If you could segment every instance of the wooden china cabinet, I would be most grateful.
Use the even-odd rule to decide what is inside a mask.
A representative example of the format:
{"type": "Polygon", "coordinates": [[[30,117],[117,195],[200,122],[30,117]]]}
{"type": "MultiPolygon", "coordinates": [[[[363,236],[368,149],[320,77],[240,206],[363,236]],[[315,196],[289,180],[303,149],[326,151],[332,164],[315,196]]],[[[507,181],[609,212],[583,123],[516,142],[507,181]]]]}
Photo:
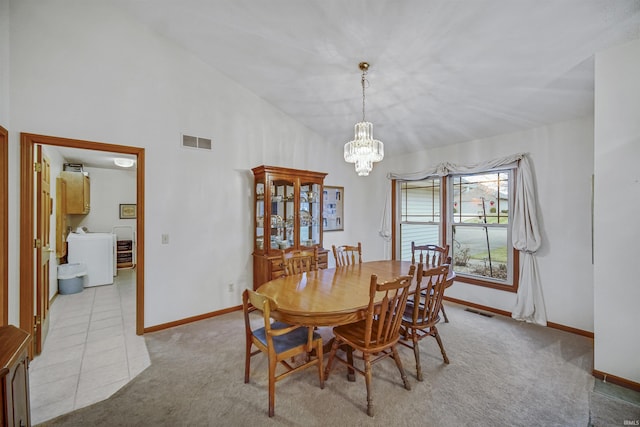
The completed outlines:
{"type": "Polygon", "coordinates": [[[281,259],[282,251],[302,250],[318,247],[319,268],[327,268],[328,252],[322,245],[323,232],[322,213],[323,183],[326,173],[316,172],[263,165],[252,169],[254,176],[254,221],[253,284],[254,290],[266,282],[284,275],[281,259]]]}

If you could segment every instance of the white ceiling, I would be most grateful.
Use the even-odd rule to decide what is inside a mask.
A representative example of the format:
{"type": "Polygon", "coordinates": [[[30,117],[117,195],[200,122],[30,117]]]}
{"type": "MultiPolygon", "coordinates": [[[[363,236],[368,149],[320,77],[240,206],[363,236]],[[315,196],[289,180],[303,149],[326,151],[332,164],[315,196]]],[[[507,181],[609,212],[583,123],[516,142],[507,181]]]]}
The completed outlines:
{"type": "Polygon", "coordinates": [[[135,160],[137,156],[118,153],[105,152],[85,149],[81,149],[68,147],[48,146],[47,149],[57,151],[64,158],[66,163],[81,164],[85,167],[89,167],[106,169],[125,170],[137,170],[137,164],[128,168],[123,168],[115,165],[114,160],[116,158],[125,158],[135,160]]]}
{"type": "Polygon", "coordinates": [[[362,93],[358,63],[367,60],[371,65],[366,93],[366,119],[374,123],[374,136],[384,142],[386,154],[405,153],[534,127],[587,115],[593,111],[594,52],[640,37],[640,0],[113,0],[135,18],[203,60],[335,144],[338,150],[353,137],[353,125],[362,118],[362,93]]]}

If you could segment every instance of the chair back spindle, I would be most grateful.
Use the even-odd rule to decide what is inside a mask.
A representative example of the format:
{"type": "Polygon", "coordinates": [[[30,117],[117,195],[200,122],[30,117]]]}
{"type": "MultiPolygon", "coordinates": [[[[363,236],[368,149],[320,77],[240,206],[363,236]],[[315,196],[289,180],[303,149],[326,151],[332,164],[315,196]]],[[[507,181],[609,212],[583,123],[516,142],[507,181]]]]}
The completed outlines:
{"type": "Polygon", "coordinates": [[[415,324],[434,324],[438,322],[446,283],[449,270],[449,265],[445,264],[441,266],[425,269],[422,264],[418,264],[417,285],[413,293],[412,304],[413,309],[412,322],[415,324]]]}
{"type": "Polygon", "coordinates": [[[342,245],[338,246],[332,245],[332,251],[334,255],[336,266],[345,266],[357,264],[362,264],[362,249],[361,242],[358,242],[357,245],[342,245]]]}
{"type": "Polygon", "coordinates": [[[408,288],[411,282],[412,276],[403,276],[395,280],[378,284],[377,278],[374,274],[371,279],[370,294],[370,300],[366,317],[367,321],[366,326],[365,345],[385,347],[398,340],[402,317],[407,301],[409,293],[408,288]],[[382,294],[382,301],[378,304],[373,304],[377,294],[382,294]],[[374,319],[377,327],[373,336],[373,327],[374,319]]]}
{"type": "Polygon", "coordinates": [[[416,264],[416,254],[418,257],[417,259],[420,264],[425,264],[426,267],[438,266],[448,262],[449,245],[448,244],[443,247],[429,244],[427,245],[417,245],[413,242],[411,242],[412,264],[416,264]]]}
{"type": "Polygon", "coordinates": [[[288,276],[299,274],[306,272],[316,271],[318,268],[318,250],[317,247],[312,250],[286,252],[282,250],[282,264],[285,277],[288,276]]]}

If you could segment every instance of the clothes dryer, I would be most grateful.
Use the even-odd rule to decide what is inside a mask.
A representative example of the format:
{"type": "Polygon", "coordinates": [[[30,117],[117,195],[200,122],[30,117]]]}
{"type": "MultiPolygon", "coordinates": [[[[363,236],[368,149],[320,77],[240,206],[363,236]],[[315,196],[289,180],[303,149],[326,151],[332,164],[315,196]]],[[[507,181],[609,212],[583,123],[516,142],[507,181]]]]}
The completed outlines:
{"type": "Polygon", "coordinates": [[[112,284],[114,273],[114,243],[115,241],[113,233],[70,233],[67,238],[68,246],[68,263],[81,263],[86,265],[87,271],[84,281],[84,287],[112,284]]]}

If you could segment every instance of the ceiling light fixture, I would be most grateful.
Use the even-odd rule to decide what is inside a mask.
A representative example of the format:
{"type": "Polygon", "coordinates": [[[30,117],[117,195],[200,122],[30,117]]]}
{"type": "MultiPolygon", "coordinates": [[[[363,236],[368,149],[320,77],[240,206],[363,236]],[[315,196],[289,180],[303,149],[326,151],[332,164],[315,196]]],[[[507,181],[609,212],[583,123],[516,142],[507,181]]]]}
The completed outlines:
{"type": "Polygon", "coordinates": [[[116,166],[128,168],[133,166],[135,162],[135,160],[127,158],[114,158],[114,163],[116,166]]]}
{"type": "Polygon", "coordinates": [[[365,121],[365,82],[368,83],[366,76],[369,66],[368,62],[360,62],[359,67],[362,72],[361,85],[362,83],[362,121],[355,124],[355,138],[344,145],[344,161],[351,163],[355,163],[355,169],[359,176],[368,176],[373,167],[373,163],[381,161],[384,156],[384,147],[382,142],[377,140],[373,139],[373,124],[365,121]]]}

